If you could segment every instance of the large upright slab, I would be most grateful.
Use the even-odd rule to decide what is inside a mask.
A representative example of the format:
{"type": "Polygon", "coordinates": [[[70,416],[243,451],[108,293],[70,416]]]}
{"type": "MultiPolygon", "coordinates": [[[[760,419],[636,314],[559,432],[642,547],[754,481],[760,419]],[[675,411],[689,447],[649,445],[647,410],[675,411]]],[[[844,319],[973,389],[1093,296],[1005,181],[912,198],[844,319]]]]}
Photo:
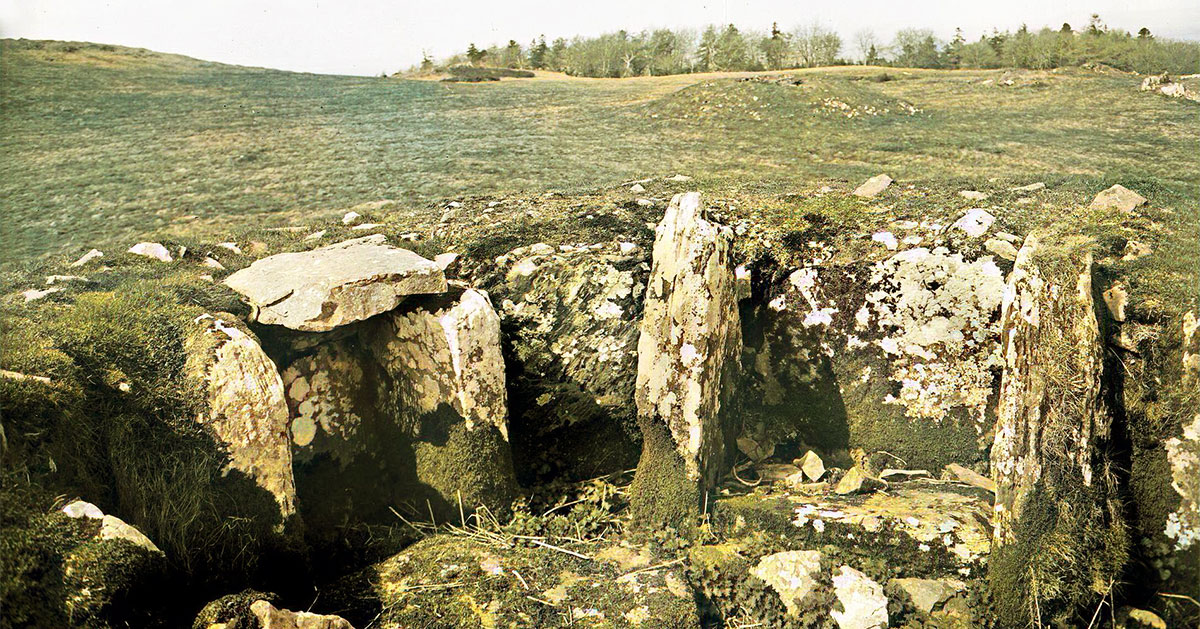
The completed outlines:
{"type": "Polygon", "coordinates": [[[1039,238],[1032,235],[1026,238],[1007,283],[1001,312],[1003,372],[991,464],[997,492],[994,510],[993,549],[989,575],[1001,620],[1006,623],[1029,623],[1029,611],[1035,603],[1042,623],[1069,619],[1082,605],[1092,605],[1102,592],[1090,590],[1089,584],[1105,584],[1118,577],[1126,556],[1126,542],[1108,448],[1113,423],[1104,399],[1104,346],[1093,288],[1093,266],[1087,243],[1073,243],[1060,238],[1039,238]]]}
{"type": "Polygon", "coordinates": [[[245,296],[253,307],[252,317],[260,323],[278,325],[299,331],[322,332],[393,310],[409,295],[442,293],[447,287],[442,267],[410,251],[387,245],[385,236],[378,234],[342,242],[305,252],[277,254],[257,261],[227,278],[225,284],[245,296]]]}
{"type": "MultiPolygon", "coordinates": [[[[288,430],[288,410],[284,397],[284,386],[275,365],[252,336],[245,331],[230,314],[200,316],[195,320],[196,330],[187,338],[188,371],[203,387],[207,404],[196,420],[206,428],[224,451],[227,461],[223,474],[228,482],[239,476],[252,487],[274,498],[275,508],[264,508],[255,512],[255,516],[279,531],[296,513],[296,497],[288,430]]],[[[248,493],[238,500],[242,507],[254,502],[248,493]]]]}
{"type": "Polygon", "coordinates": [[[733,230],[703,217],[698,192],[676,195],[656,230],[653,259],[638,347],[638,366],[635,399],[644,440],[643,451],[635,479],[633,505],[639,519],[673,524],[699,508],[701,497],[715,485],[725,467],[725,443],[733,441],[728,420],[741,345],[741,331],[731,253],[733,230]]]}

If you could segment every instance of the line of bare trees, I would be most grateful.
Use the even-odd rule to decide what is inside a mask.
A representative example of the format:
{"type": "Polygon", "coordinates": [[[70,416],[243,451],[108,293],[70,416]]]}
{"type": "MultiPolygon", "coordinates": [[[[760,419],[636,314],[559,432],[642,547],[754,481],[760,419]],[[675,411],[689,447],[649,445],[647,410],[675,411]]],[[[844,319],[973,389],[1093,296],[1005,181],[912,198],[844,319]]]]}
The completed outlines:
{"type": "Polygon", "coordinates": [[[1157,38],[1143,27],[1136,35],[1107,26],[1094,14],[1085,28],[1077,30],[1068,25],[1034,31],[1022,26],[1014,32],[995,30],[969,42],[959,28],[952,39],[944,42],[928,29],[902,29],[887,43],[868,31],[859,31],[853,37],[854,49],[847,51],[839,34],[815,23],[784,31],[774,24],[766,31],[741,30],[734,25],[709,26],[701,31],[661,29],[632,33],[624,30],[593,37],[556,38],[548,43],[544,35],[524,46],[512,39],[504,45],[479,48],[472,43],[465,52],[439,62],[426,55],[420,69],[427,72],[458,64],[561,71],[572,75],[594,77],[621,77],[714,71],[775,70],[856,63],[925,68],[989,68],[1012,67],[1043,69],[1100,62],[1120,69],[1148,73],[1168,72],[1185,74],[1200,71],[1200,43],[1157,38]]]}

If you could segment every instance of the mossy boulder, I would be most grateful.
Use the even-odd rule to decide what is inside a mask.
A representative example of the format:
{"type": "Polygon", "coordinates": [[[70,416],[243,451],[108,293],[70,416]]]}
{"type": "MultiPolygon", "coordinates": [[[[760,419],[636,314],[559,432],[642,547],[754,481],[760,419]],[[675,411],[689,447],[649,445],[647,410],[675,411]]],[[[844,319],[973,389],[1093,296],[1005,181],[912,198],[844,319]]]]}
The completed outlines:
{"type": "Polygon", "coordinates": [[[241,555],[248,551],[255,559],[269,548],[286,548],[290,545],[280,537],[287,521],[289,464],[286,451],[274,450],[285,458],[269,471],[264,458],[250,463],[265,442],[286,443],[277,404],[274,431],[239,432],[240,413],[255,405],[240,389],[245,378],[225,379],[233,388],[222,390],[211,377],[221,365],[257,352],[262,374],[270,374],[270,364],[254,339],[227,314],[224,319],[207,314],[202,304],[223,302],[208,296],[204,287],[172,276],[159,280],[123,279],[109,291],[87,290],[92,284],[71,290],[58,301],[25,308],[30,325],[17,329],[4,326],[4,345],[17,359],[11,369],[37,378],[4,378],[0,386],[10,447],[5,467],[27,471],[35,481],[58,492],[86,496],[105,510],[144,530],[164,551],[173,565],[186,571],[246,574],[257,563],[241,555]],[[229,334],[216,334],[211,326],[218,320],[239,337],[237,357],[227,356],[233,342],[229,334]],[[259,483],[273,473],[275,493],[259,483]]]}
{"type": "Polygon", "coordinates": [[[379,627],[429,626],[436,627],[582,626],[692,628],[700,627],[691,593],[682,574],[670,565],[645,564],[636,552],[610,552],[582,547],[571,547],[573,554],[535,544],[510,546],[457,535],[437,535],[421,541],[385,561],[338,583],[330,592],[337,602],[325,601],[323,610],[363,624],[372,621],[379,627]]]}
{"type": "Polygon", "coordinates": [[[48,509],[48,496],[5,474],[3,494],[5,507],[0,529],[0,595],[4,602],[4,624],[16,627],[75,627],[164,626],[167,613],[162,595],[171,588],[167,563],[160,551],[103,531],[120,521],[113,518],[71,517],[57,509],[48,509]]]}

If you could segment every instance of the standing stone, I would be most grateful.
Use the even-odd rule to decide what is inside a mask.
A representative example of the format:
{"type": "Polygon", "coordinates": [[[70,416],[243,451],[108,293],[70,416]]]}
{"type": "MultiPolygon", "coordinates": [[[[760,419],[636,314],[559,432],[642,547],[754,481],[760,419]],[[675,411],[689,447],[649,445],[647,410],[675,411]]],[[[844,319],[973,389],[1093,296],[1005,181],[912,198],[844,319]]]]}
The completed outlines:
{"type": "Polygon", "coordinates": [[[304,252],[278,254],[261,259],[228,277],[224,283],[247,298],[252,306],[252,318],[260,323],[278,325],[297,331],[324,332],[392,310],[409,295],[442,293],[447,286],[442,268],[436,263],[407,250],[387,245],[385,235],[373,235],[346,241],[304,252]]]}
{"type": "Polygon", "coordinates": [[[725,445],[734,441],[728,420],[742,341],[732,254],[733,230],[703,218],[698,193],[676,195],[657,228],[639,343],[635,401],[645,444],[634,481],[632,503],[636,517],[644,521],[677,524],[702,506],[702,497],[713,488],[727,466],[725,445]]]}
{"type": "Polygon", "coordinates": [[[1111,417],[1103,399],[1104,350],[1093,286],[1092,256],[1084,245],[1030,236],[1026,239],[1007,282],[1001,314],[1003,371],[991,463],[997,490],[994,512],[993,550],[989,575],[1002,623],[1028,622],[1031,601],[1035,598],[1047,621],[1068,616],[1091,595],[1086,587],[1062,587],[1081,573],[1091,574],[1094,582],[1105,582],[1118,576],[1125,558],[1125,538],[1106,448],[1111,433],[1111,417]]]}
{"type": "Polygon", "coordinates": [[[236,319],[229,315],[201,315],[195,322],[197,329],[187,338],[188,370],[206,391],[207,409],[197,418],[224,447],[228,458],[225,476],[241,476],[273,498],[277,507],[262,514],[265,523],[270,522],[278,530],[296,513],[292,460],[288,434],[288,410],[284,397],[284,386],[275,365],[252,336],[234,323],[236,319]]]}

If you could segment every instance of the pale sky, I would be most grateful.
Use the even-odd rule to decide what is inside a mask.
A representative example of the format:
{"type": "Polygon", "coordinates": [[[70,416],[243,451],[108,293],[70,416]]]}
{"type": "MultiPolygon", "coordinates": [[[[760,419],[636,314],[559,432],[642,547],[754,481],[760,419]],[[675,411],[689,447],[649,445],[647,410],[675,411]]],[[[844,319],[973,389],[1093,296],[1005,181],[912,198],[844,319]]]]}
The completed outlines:
{"type": "Polygon", "coordinates": [[[898,28],[927,27],[947,40],[959,26],[971,40],[994,27],[1014,29],[1024,22],[1036,29],[1068,22],[1078,29],[1096,12],[1109,26],[1134,31],[1145,25],[1156,35],[1185,39],[1200,39],[1200,0],[905,0],[602,0],[561,2],[522,0],[399,0],[0,0],[0,37],[86,41],[140,47],[227,63],[323,73],[371,75],[403,69],[419,62],[423,49],[438,58],[464,50],[471,41],[482,47],[515,39],[523,45],[542,33],[548,38],[594,35],[623,28],[632,32],[654,27],[697,28],[710,23],[736,23],[740,28],[766,30],[774,20],[785,30],[815,22],[839,32],[846,43],[844,54],[852,53],[854,33],[862,29],[872,30],[881,41],[888,41],[898,28]]]}

